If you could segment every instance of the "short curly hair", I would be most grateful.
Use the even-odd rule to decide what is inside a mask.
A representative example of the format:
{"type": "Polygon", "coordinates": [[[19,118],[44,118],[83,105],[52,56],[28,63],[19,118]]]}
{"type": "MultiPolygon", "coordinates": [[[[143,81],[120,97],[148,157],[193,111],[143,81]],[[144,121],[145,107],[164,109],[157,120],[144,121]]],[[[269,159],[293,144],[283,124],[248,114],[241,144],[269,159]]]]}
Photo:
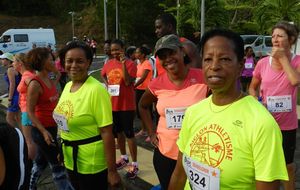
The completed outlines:
{"type": "Polygon", "coordinates": [[[37,71],[39,71],[43,70],[44,66],[44,65],[51,54],[47,48],[43,47],[37,47],[39,48],[35,48],[29,51],[27,54],[26,62],[29,63],[31,63],[32,68],[37,71]]]}
{"type": "Polygon", "coordinates": [[[59,51],[59,56],[61,63],[64,68],[65,64],[65,56],[69,50],[77,48],[82,49],[85,53],[85,57],[86,55],[87,60],[89,60],[90,64],[92,63],[93,59],[93,55],[92,50],[85,42],[79,41],[72,41],[65,46],[59,51]]]}

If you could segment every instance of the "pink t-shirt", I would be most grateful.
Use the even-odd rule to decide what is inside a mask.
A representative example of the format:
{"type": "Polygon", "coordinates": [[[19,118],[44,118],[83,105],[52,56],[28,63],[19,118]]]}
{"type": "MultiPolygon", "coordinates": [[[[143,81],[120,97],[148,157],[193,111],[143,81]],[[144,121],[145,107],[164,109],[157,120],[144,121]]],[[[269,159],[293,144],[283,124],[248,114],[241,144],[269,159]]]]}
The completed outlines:
{"type": "Polygon", "coordinates": [[[61,63],[60,59],[58,59],[55,61],[55,65],[58,70],[58,71],[62,73],[62,72],[66,72],[61,63]]]}
{"type": "Polygon", "coordinates": [[[19,93],[19,106],[21,110],[21,112],[26,112],[26,107],[27,91],[28,85],[24,82],[28,79],[32,79],[35,75],[35,73],[34,72],[26,71],[24,72],[23,72],[21,80],[17,88],[17,90],[19,93]]]}
{"type": "Polygon", "coordinates": [[[184,111],[188,106],[192,105],[205,98],[207,93],[208,88],[204,82],[202,71],[199,69],[190,68],[187,76],[182,85],[179,87],[172,83],[169,79],[167,73],[165,73],[152,80],[149,84],[149,89],[152,94],[157,97],[157,110],[160,116],[157,128],[157,134],[159,141],[158,147],[161,153],[165,156],[172,159],[176,160],[178,153],[178,148],[176,144],[178,137],[180,129],[172,128],[170,124],[174,124],[175,121],[179,122],[183,120],[184,111]],[[172,115],[171,112],[177,112],[177,114],[172,115]]]}
{"type": "MultiPolygon", "coordinates": [[[[258,62],[253,73],[254,77],[261,81],[260,90],[260,94],[263,103],[268,109],[270,111],[282,130],[292,130],[298,128],[298,123],[296,105],[297,107],[297,90],[298,86],[292,86],[287,76],[283,70],[279,71],[276,71],[271,68],[270,57],[268,56],[258,61],[258,62]]],[[[296,55],[291,62],[292,67],[296,69],[300,67],[300,56],[296,55]]]]}
{"type": "Polygon", "coordinates": [[[148,86],[148,85],[152,78],[152,67],[150,62],[148,61],[150,60],[145,60],[144,62],[137,65],[137,79],[141,78],[145,70],[149,70],[149,72],[145,80],[140,85],[136,87],[136,89],[145,90],[148,86]]]}
{"type": "MultiPolygon", "coordinates": [[[[111,96],[112,104],[112,110],[115,111],[130,111],[135,110],[135,95],[133,82],[128,86],[125,85],[124,76],[123,78],[122,64],[121,62],[115,59],[110,59],[103,67],[101,73],[102,77],[106,76],[108,81],[108,85],[115,85],[119,86],[118,91],[119,92],[117,96],[111,96]]],[[[134,62],[128,59],[125,62],[126,68],[127,70],[129,75],[134,78],[136,77],[137,68],[134,62]]]]}

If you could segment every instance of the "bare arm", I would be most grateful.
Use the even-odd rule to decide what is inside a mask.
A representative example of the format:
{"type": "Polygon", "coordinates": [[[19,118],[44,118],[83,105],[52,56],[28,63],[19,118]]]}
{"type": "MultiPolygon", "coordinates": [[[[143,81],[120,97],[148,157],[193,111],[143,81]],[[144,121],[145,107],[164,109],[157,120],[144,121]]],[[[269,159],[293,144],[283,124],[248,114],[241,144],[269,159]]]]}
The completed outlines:
{"type": "Polygon", "coordinates": [[[186,183],[186,179],[187,177],[182,164],[182,153],[179,151],[177,160],[176,165],[176,166],[171,177],[168,189],[171,190],[180,190],[184,189],[185,183],[186,183]]]}
{"type": "Polygon", "coordinates": [[[114,137],[112,131],[112,125],[108,125],[108,126],[100,128],[100,132],[104,143],[104,149],[106,157],[108,168],[108,178],[109,182],[112,186],[116,186],[120,184],[121,183],[121,179],[116,169],[115,164],[116,159],[115,150],[115,146],[114,137]]]}
{"type": "Polygon", "coordinates": [[[124,80],[126,86],[129,86],[134,80],[132,79],[134,78],[130,76],[126,67],[126,61],[127,57],[126,59],[124,52],[120,52],[120,61],[122,65],[122,69],[124,80]]]}
{"type": "Polygon", "coordinates": [[[130,76],[126,67],[125,60],[124,60],[120,62],[122,63],[122,68],[124,79],[125,85],[128,86],[132,83],[133,79],[134,78],[130,76]]]}
{"type": "Polygon", "coordinates": [[[300,67],[295,70],[291,65],[289,61],[286,57],[281,57],[279,60],[287,76],[287,77],[292,85],[295,86],[300,84],[300,67]]]}
{"type": "Polygon", "coordinates": [[[257,92],[259,88],[261,81],[255,77],[253,76],[252,80],[249,86],[249,89],[248,90],[250,95],[255,96],[253,97],[258,98],[258,96],[257,92]]]}
{"type": "Polygon", "coordinates": [[[144,70],[144,71],[141,78],[134,84],[134,87],[136,87],[143,83],[147,77],[150,71],[148,70],[144,70]]]}
{"type": "Polygon", "coordinates": [[[290,62],[291,62],[285,52],[285,49],[283,48],[273,47],[272,50],[271,54],[272,58],[278,61],[281,65],[289,80],[291,84],[295,86],[300,84],[300,68],[299,68],[295,70],[292,66],[290,62]]]}
{"type": "Polygon", "coordinates": [[[279,190],[280,188],[280,181],[278,180],[270,182],[268,182],[256,181],[256,190],[279,190]]]}
{"type": "Polygon", "coordinates": [[[3,183],[5,178],[6,170],[5,159],[3,151],[1,145],[0,147],[0,187],[3,183]]]}
{"type": "Polygon", "coordinates": [[[36,81],[34,80],[29,83],[27,91],[27,98],[26,107],[28,115],[32,122],[34,127],[36,127],[42,134],[47,144],[50,145],[54,141],[52,136],[44,127],[36,116],[35,113],[35,108],[37,104],[40,94],[44,93],[42,91],[41,85],[36,81]]]}
{"type": "Polygon", "coordinates": [[[151,114],[149,108],[150,107],[154,104],[153,103],[157,101],[157,98],[150,92],[148,88],[147,88],[140,100],[139,105],[139,110],[141,118],[144,124],[148,131],[149,136],[151,137],[151,141],[154,146],[157,146],[158,142],[156,137],[156,133],[157,132],[153,131],[153,122],[151,118],[151,114]]]}

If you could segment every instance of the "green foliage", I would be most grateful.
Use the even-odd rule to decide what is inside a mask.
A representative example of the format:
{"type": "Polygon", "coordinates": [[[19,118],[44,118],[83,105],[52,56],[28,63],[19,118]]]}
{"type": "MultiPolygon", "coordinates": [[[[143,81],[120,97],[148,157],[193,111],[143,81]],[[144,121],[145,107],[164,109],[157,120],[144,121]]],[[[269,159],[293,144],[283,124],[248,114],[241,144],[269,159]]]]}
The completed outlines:
{"type": "Polygon", "coordinates": [[[299,0],[264,0],[256,10],[255,13],[255,19],[259,26],[260,33],[270,33],[271,31],[272,26],[279,21],[284,20],[294,22],[299,24],[300,22],[300,4],[299,0]]]}
{"type": "MultiPolygon", "coordinates": [[[[300,5],[299,0],[205,0],[205,30],[216,27],[229,28],[242,34],[268,34],[275,23],[281,20],[292,21],[300,25],[300,5]]],[[[133,44],[138,46],[144,43],[154,46],[156,39],[154,32],[154,22],[157,15],[163,12],[168,12],[176,16],[178,24],[178,31],[180,36],[184,36],[189,38],[193,38],[193,32],[200,31],[201,15],[201,0],[180,0],[180,8],[177,7],[177,0],[119,0],[119,31],[120,37],[126,41],[128,45],[133,44]]],[[[0,12],[10,15],[24,16],[53,16],[68,27],[65,36],[72,36],[70,31],[71,25],[71,17],[68,12],[73,11],[76,13],[74,17],[75,27],[75,35],[80,38],[84,35],[95,38],[100,46],[104,38],[104,19],[103,6],[104,0],[46,0],[42,1],[38,0],[0,0],[0,12]]],[[[115,4],[116,0],[107,0],[107,20],[109,39],[115,38],[115,4]]]]}

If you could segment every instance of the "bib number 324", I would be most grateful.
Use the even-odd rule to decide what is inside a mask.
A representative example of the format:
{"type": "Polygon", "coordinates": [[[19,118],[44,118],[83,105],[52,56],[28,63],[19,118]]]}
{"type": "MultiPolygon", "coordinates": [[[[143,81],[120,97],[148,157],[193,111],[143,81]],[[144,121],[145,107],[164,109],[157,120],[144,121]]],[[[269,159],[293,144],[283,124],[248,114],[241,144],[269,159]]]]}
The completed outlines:
{"type": "Polygon", "coordinates": [[[220,188],[220,170],[217,168],[215,168],[199,162],[190,157],[183,155],[183,164],[185,172],[189,181],[190,186],[192,190],[219,190],[220,188]]]}
{"type": "Polygon", "coordinates": [[[201,177],[201,175],[197,173],[192,170],[189,170],[189,177],[190,181],[191,181],[198,186],[203,189],[205,189],[206,185],[207,186],[206,182],[206,178],[205,177],[201,177]]]}

